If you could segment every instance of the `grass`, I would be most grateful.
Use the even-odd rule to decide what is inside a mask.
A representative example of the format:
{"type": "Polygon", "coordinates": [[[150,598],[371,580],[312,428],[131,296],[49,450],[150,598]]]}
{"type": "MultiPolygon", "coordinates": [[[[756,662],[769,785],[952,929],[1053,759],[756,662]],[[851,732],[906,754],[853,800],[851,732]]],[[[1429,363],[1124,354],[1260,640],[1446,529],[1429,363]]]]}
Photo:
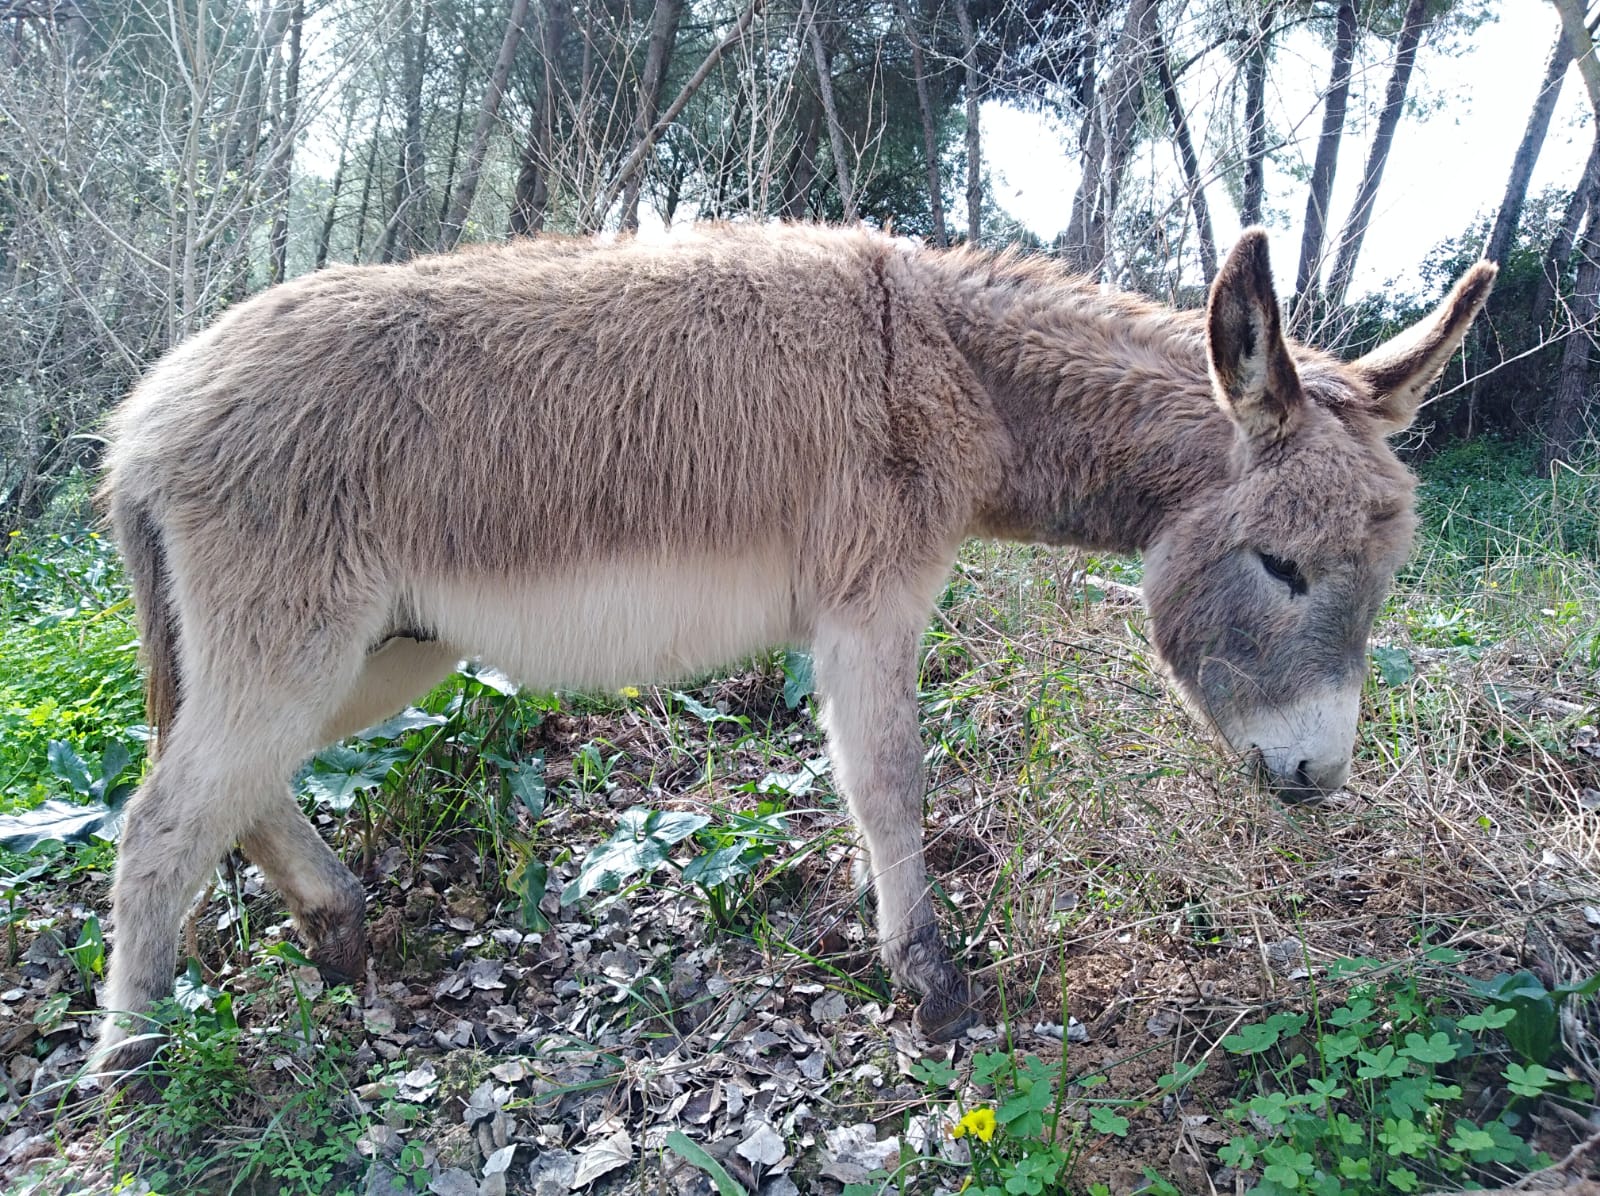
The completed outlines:
{"type": "MultiPolygon", "coordinates": [[[[1600,476],[1592,468],[1532,479],[1520,450],[1474,444],[1426,463],[1418,549],[1379,622],[1351,793],[1321,809],[1282,807],[1251,788],[1240,767],[1197,733],[1163,687],[1132,592],[1137,564],[1028,549],[969,546],[923,646],[930,855],[945,924],[981,985],[1001,1037],[976,1055],[930,1052],[901,1071],[894,1039],[867,1013],[894,1000],[862,934],[803,657],[777,654],[721,681],[593,699],[517,696],[490,670],[450,680],[399,723],[321,754],[300,777],[302,798],[373,887],[378,967],[438,1029],[412,1041],[465,1070],[456,1086],[469,1093],[490,1068],[478,1042],[447,1050],[453,1005],[427,994],[471,961],[514,964],[525,977],[481,1005],[538,1037],[539,1100],[561,1102],[568,1124],[655,1125],[663,1064],[719,1075],[772,1019],[835,1042],[827,1074],[806,1091],[823,1125],[874,1124],[906,1147],[860,1189],[1062,1192],[1194,1191],[1236,1182],[1260,1192],[1390,1192],[1505,1181],[1574,1143],[1600,1070],[1600,1016],[1581,986],[1600,969],[1593,947],[1600,853],[1600,476]],[[838,994],[846,1013],[825,1025],[812,1006],[838,994]]],[[[455,1158],[481,1161],[444,1108],[406,1094],[387,1051],[388,1004],[376,1016],[298,972],[276,902],[235,862],[190,927],[190,1006],[174,1008],[170,1100],[126,1113],[112,1133],[59,1121],[55,1133],[81,1143],[36,1184],[135,1174],[160,1189],[267,1191],[358,1191],[374,1156],[415,1191],[455,1158]],[[195,1165],[199,1139],[223,1170],[195,1165]]],[[[111,743],[141,752],[130,613],[104,544],[72,532],[19,538],[0,573],[0,810],[86,795],[59,742],[94,767],[111,743]]],[[[0,893],[21,951],[55,940],[76,969],[50,1013],[62,1027],[88,1008],[96,957],[86,913],[104,907],[109,848],[94,841],[0,858],[0,871],[36,873],[0,893]]],[[[599,1182],[754,1188],[761,1175],[703,1135],[722,1120],[659,1123],[685,1137],[599,1182]]],[[[20,1099],[0,1103],[0,1135],[46,1116],[20,1099]]],[[[53,1048],[44,1027],[27,1049],[43,1075],[53,1048]]],[[[587,1143],[558,1135],[521,1139],[546,1152],[587,1143]]],[[[795,1175],[832,1189],[807,1153],[795,1175]]]]}

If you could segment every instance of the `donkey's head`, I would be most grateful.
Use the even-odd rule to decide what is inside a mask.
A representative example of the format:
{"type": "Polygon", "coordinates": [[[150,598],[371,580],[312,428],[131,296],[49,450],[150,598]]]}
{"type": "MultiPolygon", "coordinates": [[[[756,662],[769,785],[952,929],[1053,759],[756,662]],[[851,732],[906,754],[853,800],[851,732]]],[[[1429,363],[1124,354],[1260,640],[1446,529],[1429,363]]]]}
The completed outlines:
{"type": "Polygon", "coordinates": [[[1214,280],[1207,315],[1209,363],[1216,400],[1238,430],[1230,481],[1169,521],[1146,555],[1145,592],[1157,647],[1187,700],[1235,750],[1254,755],[1270,783],[1286,798],[1309,797],[1338,789],[1348,777],[1366,662],[1367,638],[1393,576],[1409,551],[1414,525],[1412,480],[1384,440],[1410,424],[1423,395],[1445,366],[1487,297],[1496,271],[1488,264],[1474,266],[1433,314],[1373,353],[1349,365],[1287,345],[1282,334],[1264,233],[1254,229],[1243,236],[1214,280]]]}

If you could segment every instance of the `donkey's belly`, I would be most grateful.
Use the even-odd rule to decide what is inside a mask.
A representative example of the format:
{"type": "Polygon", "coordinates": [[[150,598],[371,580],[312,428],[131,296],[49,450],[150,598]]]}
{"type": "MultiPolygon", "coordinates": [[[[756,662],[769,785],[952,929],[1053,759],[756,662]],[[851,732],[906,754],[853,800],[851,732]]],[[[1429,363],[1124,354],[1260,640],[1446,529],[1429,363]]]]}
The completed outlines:
{"type": "Polygon", "coordinates": [[[623,559],[519,581],[455,579],[422,582],[413,589],[414,614],[437,637],[539,689],[610,689],[630,684],[683,680],[764,649],[800,640],[807,634],[795,590],[793,558],[774,553],[713,558],[623,559]]]}

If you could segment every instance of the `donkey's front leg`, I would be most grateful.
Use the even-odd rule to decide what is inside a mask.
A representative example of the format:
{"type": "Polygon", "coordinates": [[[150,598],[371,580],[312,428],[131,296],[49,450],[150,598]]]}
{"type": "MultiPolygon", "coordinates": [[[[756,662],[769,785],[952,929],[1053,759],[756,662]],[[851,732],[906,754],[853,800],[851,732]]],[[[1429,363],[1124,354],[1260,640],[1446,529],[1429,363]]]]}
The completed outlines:
{"type": "Polygon", "coordinates": [[[822,621],[812,645],[835,781],[844,792],[863,837],[876,894],[881,951],[894,982],[923,995],[916,1017],[919,1028],[936,1042],[954,1038],[974,1022],[968,984],[956,968],[939,933],[931,903],[923,850],[923,768],[916,689],[918,631],[901,622],[833,617],[822,621]]]}

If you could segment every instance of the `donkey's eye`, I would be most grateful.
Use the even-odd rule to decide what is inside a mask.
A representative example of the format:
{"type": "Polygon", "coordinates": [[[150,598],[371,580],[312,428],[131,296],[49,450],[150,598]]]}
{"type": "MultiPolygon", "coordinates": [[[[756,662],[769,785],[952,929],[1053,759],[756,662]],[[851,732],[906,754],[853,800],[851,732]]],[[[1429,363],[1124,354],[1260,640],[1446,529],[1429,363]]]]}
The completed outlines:
{"type": "Polygon", "coordinates": [[[1269,575],[1288,586],[1292,596],[1304,595],[1308,590],[1308,583],[1297,563],[1265,553],[1259,555],[1263,566],[1269,575]]]}

